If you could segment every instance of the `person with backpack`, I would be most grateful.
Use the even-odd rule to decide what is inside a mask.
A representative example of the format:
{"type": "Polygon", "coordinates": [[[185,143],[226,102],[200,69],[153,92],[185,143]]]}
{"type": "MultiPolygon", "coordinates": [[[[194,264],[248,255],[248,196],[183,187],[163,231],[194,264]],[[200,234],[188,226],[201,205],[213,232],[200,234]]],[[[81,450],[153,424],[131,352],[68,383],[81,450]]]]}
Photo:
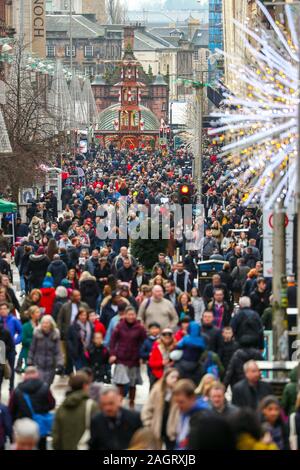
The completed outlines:
{"type": "Polygon", "coordinates": [[[263,357],[260,351],[252,347],[243,347],[236,350],[231,359],[227,368],[224,380],[224,384],[226,387],[231,386],[231,388],[240,381],[245,378],[244,369],[244,364],[251,360],[258,361],[262,361],[263,357]]]}
{"type": "Polygon", "coordinates": [[[234,296],[234,301],[238,301],[240,297],[247,279],[248,271],[249,273],[250,269],[246,264],[244,258],[239,258],[238,260],[237,258],[237,263],[236,267],[234,267],[231,274],[232,280],[232,289],[234,296]]]}
{"type": "Polygon", "coordinates": [[[218,355],[214,352],[209,350],[205,350],[202,354],[199,360],[199,364],[201,372],[201,379],[204,375],[209,374],[213,375],[216,379],[217,380],[222,380],[224,375],[224,367],[218,355]]]}
{"type": "Polygon", "coordinates": [[[262,322],[260,317],[257,312],[251,309],[251,301],[249,297],[240,297],[239,304],[240,308],[237,314],[232,319],[230,325],[232,328],[234,336],[236,340],[240,347],[251,347],[256,348],[262,350],[264,349],[264,335],[262,322]]]}

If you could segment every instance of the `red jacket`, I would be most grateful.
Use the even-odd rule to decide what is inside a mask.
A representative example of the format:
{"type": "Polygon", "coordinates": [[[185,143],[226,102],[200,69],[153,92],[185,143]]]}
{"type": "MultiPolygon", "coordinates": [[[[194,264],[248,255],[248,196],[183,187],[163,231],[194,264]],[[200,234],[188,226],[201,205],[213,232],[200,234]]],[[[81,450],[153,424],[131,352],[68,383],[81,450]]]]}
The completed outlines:
{"type": "Polygon", "coordinates": [[[46,288],[41,288],[40,290],[42,294],[42,297],[40,302],[40,306],[41,308],[45,308],[45,314],[52,315],[53,307],[56,295],[55,294],[55,288],[53,287],[50,287],[46,288]]]}
{"type": "Polygon", "coordinates": [[[160,346],[159,342],[155,342],[153,345],[150,355],[148,364],[150,368],[153,375],[158,379],[162,377],[164,373],[163,356],[162,354],[159,346],[160,346]]]}

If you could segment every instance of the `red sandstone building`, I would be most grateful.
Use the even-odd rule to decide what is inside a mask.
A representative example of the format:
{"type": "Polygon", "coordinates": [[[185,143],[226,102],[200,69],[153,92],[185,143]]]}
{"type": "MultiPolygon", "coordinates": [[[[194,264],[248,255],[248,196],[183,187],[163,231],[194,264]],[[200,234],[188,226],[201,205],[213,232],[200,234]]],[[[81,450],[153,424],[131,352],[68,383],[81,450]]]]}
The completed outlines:
{"type": "Polygon", "coordinates": [[[103,146],[107,147],[112,143],[119,148],[156,148],[159,143],[159,135],[160,129],[167,122],[168,112],[168,85],[160,74],[154,79],[145,73],[140,64],[136,59],[132,50],[134,35],[134,30],[130,26],[124,30],[124,40],[125,50],[122,61],[108,82],[101,76],[96,76],[92,85],[99,114],[99,118],[95,136],[103,146]]]}

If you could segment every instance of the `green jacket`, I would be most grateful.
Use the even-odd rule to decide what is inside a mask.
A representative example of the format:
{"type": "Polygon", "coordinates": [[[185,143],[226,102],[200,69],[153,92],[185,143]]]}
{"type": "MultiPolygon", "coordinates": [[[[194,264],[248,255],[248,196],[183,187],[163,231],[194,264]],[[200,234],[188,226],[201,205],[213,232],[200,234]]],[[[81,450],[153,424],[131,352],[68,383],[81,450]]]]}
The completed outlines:
{"type": "MultiPolygon", "coordinates": [[[[76,450],[79,442],[85,430],[86,414],[86,403],[89,398],[87,392],[80,390],[68,394],[56,413],[52,432],[53,442],[53,450],[76,450]]],[[[91,416],[93,416],[100,410],[95,402],[91,411],[91,416]]]]}
{"type": "Polygon", "coordinates": [[[28,321],[22,325],[22,347],[23,345],[22,351],[22,355],[26,362],[27,359],[32,340],[33,336],[33,333],[34,329],[31,321],[28,321]]]}
{"type": "Polygon", "coordinates": [[[285,412],[288,416],[294,412],[295,412],[295,407],[297,396],[297,367],[291,371],[289,375],[290,381],[284,388],[283,392],[282,401],[282,406],[285,412]]]}

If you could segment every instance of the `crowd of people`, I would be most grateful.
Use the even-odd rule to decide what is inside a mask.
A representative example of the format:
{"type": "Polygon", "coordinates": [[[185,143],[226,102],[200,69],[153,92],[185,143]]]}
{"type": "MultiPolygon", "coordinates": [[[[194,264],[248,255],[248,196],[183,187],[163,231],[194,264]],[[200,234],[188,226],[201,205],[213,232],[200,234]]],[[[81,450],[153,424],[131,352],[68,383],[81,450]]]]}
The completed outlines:
{"type": "MultiPolygon", "coordinates": [[[[6,238],[0,232],[0,339],[5,345],[5,362],[0,368],[0,392],[6,380],[9,388],[9,402],[0,404],[0,448],[73,450],[77,449],[108,450],[205,449],[278,450],[297,449],[300,443],[300,404],[295,370],[281,400],[275,396],[269,383],[262,379],[257,362],[264,360],[264,331],[272,329],[272,303],[271,280],[263,276],[260,208],[243,206],[243,189],[237,187],[225,164],[216,157],[216,149],[207,143],[203,163],[203,200],[205,215],[204,235],[198,251],[186,251],[183,238],[176,239],[176,229],[162,252],[158,251],[151,269],[146,256],[132,255],[132,239],[122,236],[118,221],[121,201],[147,207],[177,200],[179,183],[193,184],[190,169],[191,156],[183,148],[176,152],[138,150],[120,151],[113,148],[89,152],[86,157],[66,158],[63,169],[62,211],[58,212],[56,196],[50,192],[30,204],[27,211],[27,220],[16,219],[14,262],[20,278],[20,293],[16,289],[16,276],[11,266],[11,252],[6,238]],[[203,260],[223,260],[222,269],[204,284],[199,283],[197,263],[203,260]],[[55,376],[68,377],[66,397],[57,407],[53,385],[55,376]],[[148,391],[142,407],[136,403],[136,390],[144,382],[148,391]],[[99,229],[105,225],[107,237],[99,237],[99,229]],[[105,204],[105,213],[98,211],[105,204]]],[[[291,278],[290,303],[295,297],[295,289],[291,278]]],[[[134,220],[135,214],[128,213],[128,224],[134,220]]]]}

